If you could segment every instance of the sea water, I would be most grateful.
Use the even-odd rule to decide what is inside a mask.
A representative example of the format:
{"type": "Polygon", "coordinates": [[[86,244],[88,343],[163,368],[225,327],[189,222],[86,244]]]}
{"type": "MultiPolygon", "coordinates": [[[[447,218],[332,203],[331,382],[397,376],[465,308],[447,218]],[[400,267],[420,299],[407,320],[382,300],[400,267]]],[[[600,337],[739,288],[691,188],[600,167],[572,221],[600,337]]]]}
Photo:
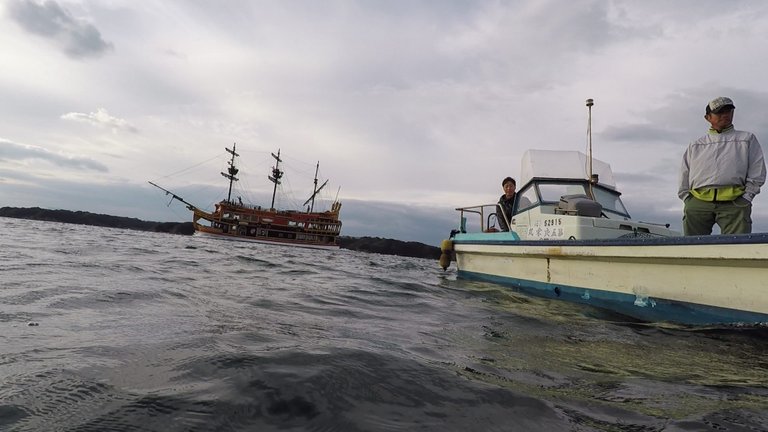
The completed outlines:
{"type": "Polygon", "coordinates": [[[763,328],[692,328],[638,323],[582,305],[529,297],[496,285],[459,280],[453,268],[443,272],[436,261],[349,251],[317,251],[166,234],[0,218],[0,431],[753,431],[768,430],[768,332],[763,328]]]}

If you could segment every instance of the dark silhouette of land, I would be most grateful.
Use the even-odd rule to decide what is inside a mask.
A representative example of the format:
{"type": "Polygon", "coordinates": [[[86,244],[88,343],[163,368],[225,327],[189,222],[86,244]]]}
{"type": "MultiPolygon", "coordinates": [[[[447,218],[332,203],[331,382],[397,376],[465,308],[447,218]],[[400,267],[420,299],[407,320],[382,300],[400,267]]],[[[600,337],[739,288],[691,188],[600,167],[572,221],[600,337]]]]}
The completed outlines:
{"type": "MultiPolygon", "coordinates": [[[[195,232],[191,222],[161,222],[145,221],[135,218],[123,217],[79,211],[41,209],[37,207],[29,208],[4,207],[0,209],[0,217],[67,223],[96,226],[185,235],[191,235],[195,232]]],[[[417,242],[404,241],[374,237],[355,237],[339,236],[339,243],[341,248],[358,251],[419,258],[438,259],[440,255],[440,248],[417,242]]]]}

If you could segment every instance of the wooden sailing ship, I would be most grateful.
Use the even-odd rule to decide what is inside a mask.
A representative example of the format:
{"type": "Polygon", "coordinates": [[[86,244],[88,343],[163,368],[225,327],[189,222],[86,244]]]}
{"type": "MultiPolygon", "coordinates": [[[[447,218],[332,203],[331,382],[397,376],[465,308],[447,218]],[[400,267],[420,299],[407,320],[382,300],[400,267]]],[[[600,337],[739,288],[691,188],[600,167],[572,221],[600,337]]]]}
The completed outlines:
{"type": "Polygon", "coordinates": [[[280,151],[271,154],[276,162],[268,179],[274,184],[271,204],[269,208],[245,204],[238,198],[237,202],[232,199],[232,187],[234,182],[238,181],[237,175],[239,171],[235,164],[235,158],[239,156],[234,145],[231,149],[225,148],[231,155],[226,172],[220,173],[230,181],[227,199],[216,203],[214,211],[210,212],[201,209],[168,190],[152,182],[148,182],[186,205],[193,213],[193,222],[196,234],[226,239],[272,244],[277,244],[320,249],[339,249],[338,238],[340,234],[342,223],[339,217],[341,203],[335,199],[329,211],[314,212],[315,199],[323,187],[327,184],[327,179],[319,188],[317,176],[319,163],[316,168],[312,195],[302,204],[307,207],[307,211],[281,210],[275,208],[275,197],[284,172],[280,168],[280,151]]]}

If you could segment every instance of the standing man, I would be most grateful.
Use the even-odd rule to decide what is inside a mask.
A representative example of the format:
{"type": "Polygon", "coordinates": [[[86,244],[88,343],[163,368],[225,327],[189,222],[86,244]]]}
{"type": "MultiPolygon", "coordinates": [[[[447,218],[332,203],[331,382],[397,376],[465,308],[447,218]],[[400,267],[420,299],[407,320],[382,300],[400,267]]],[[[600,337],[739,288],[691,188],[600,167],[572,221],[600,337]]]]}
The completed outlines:
{"type": "Polygon", "coordinates": [[[502,231],[509,231],[509,226],[508,222],[511,218],[514,207],[514,203],[516,195],[515,188],[516,190],[516,183],[514,179],[510,177],[505,177],[502,182],[502,185],[504,193],[500,198],[497,205],[497,219],[499,222],[500,227],[502,231]]]}
{"type": "Polygon", "coordinates": [[[683,156],[678,195],[684,202],[683,230],[685,235],[710,235],[715,223],[719,226],[722,234],[737,234],[750,233],[752,228],[751,213],[753,199],[759,192],[766,179],[766,167],[762,150],[754,133],[736,130],[732,125],[735,107],[732,100],[726,97],[717,97],[707,104],[705,118],[711,126],[707,134],[690,143],[683,156]]]}

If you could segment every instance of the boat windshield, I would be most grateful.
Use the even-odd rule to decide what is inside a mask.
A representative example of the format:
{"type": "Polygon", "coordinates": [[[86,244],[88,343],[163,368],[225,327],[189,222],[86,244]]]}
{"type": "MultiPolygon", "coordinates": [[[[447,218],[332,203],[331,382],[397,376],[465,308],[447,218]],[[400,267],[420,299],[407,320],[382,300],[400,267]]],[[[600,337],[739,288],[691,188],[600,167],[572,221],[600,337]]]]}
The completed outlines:
{"type": "MultiPolygon", "coordinates": [[[[557,204],[562,196],[571,195],[591,195],[587,189],[588,185],[586,182],[580,183],[564,182],[562,183],[538,183],[538,188],[542,203],[553,204],[557,204]]],[[[603,210],[619,214],[623,216],[630,217],[622,202],[618,193],[595,185],[593,189],[595,200],[602,205],[603,210]]]]}
{"type": "Polygon", "coordinates": [[[587,193],[584,184],[576,183],[539,183],[539,189],[541,197],[541,201],[547,203],[559,203],[561,196],[572,195],[586,195],[587,193]]]}

